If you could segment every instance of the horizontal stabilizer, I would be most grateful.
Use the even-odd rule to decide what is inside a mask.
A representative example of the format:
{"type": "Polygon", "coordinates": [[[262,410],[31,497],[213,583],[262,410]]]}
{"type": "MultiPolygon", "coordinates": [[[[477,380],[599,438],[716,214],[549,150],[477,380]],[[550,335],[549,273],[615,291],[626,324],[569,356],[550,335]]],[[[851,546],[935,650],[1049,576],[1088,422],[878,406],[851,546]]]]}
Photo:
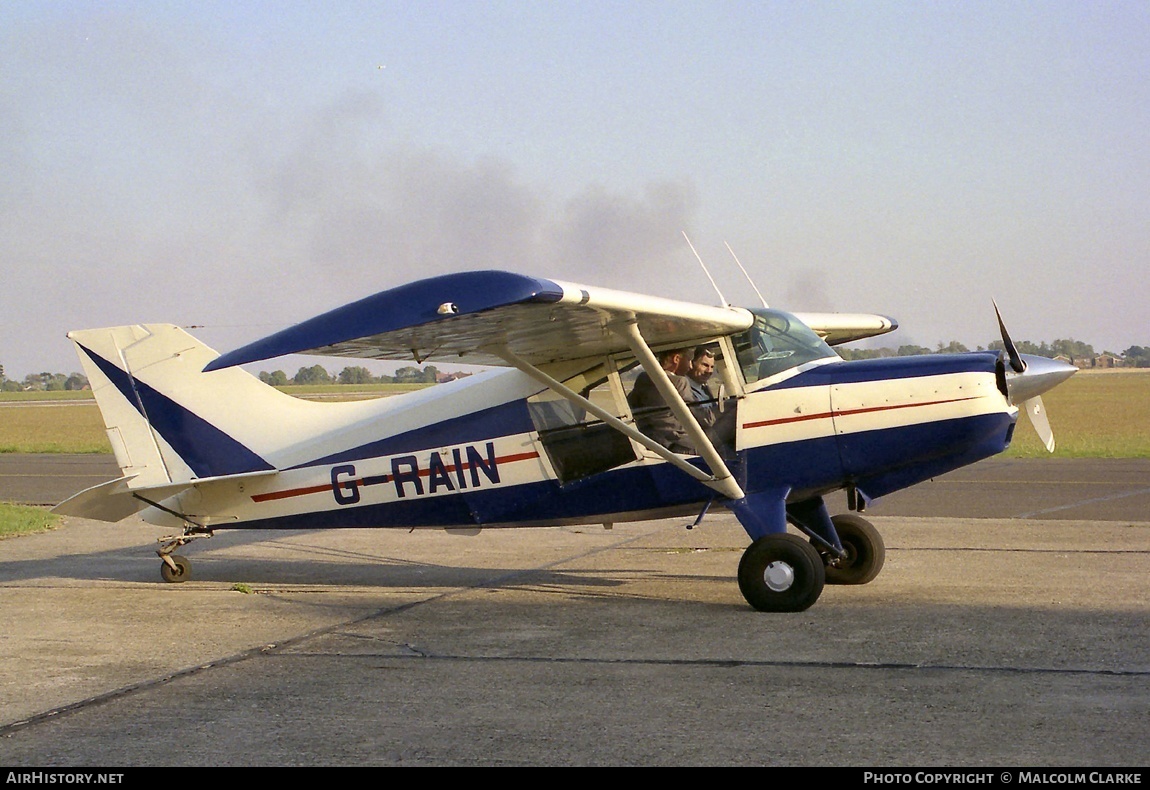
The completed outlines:
{"type": "Polygon", "coordinates": [[[54,513],[111,522],[119,521],[155,503],[161,502],[197,485],[225,481],[241,481],[278,474],[277,469],[242,474],[203,478],[192,481],[172,483],[162,485],[129,487],[129,482],[135,479],[137,475],[129,475],[99,484],[83,491],[62,502],[52,509],[54,513]]]}
{"type": "Polygon", "coordinates": [[[99,484],[78,493],[54,507],[51,512],[61,515],[74,516],[109,522],[116,522],[129,517],[148,505],[135,497],[126,484],[137,476],[130,475],[99,484]]]}

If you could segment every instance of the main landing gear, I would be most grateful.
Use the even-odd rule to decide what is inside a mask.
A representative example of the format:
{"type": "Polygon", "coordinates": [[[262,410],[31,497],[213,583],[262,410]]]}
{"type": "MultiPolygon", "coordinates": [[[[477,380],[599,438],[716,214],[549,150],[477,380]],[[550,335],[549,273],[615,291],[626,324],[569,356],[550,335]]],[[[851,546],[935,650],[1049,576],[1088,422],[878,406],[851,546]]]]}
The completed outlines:
{"type": "Polygon", "coordinates": [[[789,533],[768,534],[755,540],[745,552],[739,565],[738,578],[740,590],[750,605],[759,611],[772,612],[797,612],[806,610],[817,600],[822,591],[825,581],[824,563],[818,552],[809,542],[789,533]]]}
{"type": "Polygon", "coordinates": [[[749,604],[757,610],[767,612],[798,612],[806,610],[819,598],[825,584],[865,584],[877,577],[885,562],[885,547],[880,534],[869,522],[854,514],[843,514],[828,518],[842,548],[841,552],[834,548],[833,535],[812,534],[810,541],[786,532],[767,534],[755,540],[745,552],[739,565],[738,578],[740,590],[749,604]]]}
{"type": "Polygon", "coordinates": [[[826,584],[859,585],[868,583],[877,577],[885,562],[885,546],[881,535],[870,522],[854,514],[835,515],[831,520],[846,556],[840,558],[824,552],[822,558],[826,565],[825,572],[826,584]]]}

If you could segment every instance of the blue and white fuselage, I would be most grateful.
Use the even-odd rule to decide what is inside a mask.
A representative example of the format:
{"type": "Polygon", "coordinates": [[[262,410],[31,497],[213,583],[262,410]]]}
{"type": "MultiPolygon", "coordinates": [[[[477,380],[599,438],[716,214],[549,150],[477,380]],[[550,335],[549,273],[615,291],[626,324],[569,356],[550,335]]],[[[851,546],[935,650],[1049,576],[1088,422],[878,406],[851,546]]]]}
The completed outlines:
{"type": "MultiPolygon", "coordinates": [[[[858,510],[871,499],[1001,452],[1009,445],[1019,409],[1011,400],[1011,380],[1025,376],[992,352],[845,362],[804,322],[780,311],[706,307],[500,273],[471,273],[415,283],[344,307],[222,357],[173,325],[142,325],[71,333],[100,405],[122,477],[63,502],[59,510],[114,521],[138,511],[151,523],[208,530],[224,528],[429,527],[474,529],[623,521],[697,513],[714,504],[731,508],[756,544],[787,531],[788,522],[809,535],[832,564],[848,555],[821,500],[826,493],[846,489],[858,510]],[[450,358],[513,365],[389,399],[316,404],[283,395],[235,366],[298,351],[382,358],[450,358]],[[672,397],[668,407],[687,427],[700,454],[673,454],[639,431],[625,395],[638,368],[663,378],[651,349],[707,345],[719,369],[714,425],[703,430],[689,404],[672,397]]],[[[771,609],[744,585],[790,588],[805,561],[787,545],[782,560],[770,552],[739,580],[753,606],[771,609]]],[[[858,337],[889,330],[894,323],[876,316],[854,316],[858,337]]],[[[825,335],[842,330],[842,317],[815,316],[808,323],[826,319],[825,335]]],[[[1066,375],[1044,367],[1043,389],[1066,375]]],[[[782,605],[791,610],[809,605],[803,597],[782,605]]]]}

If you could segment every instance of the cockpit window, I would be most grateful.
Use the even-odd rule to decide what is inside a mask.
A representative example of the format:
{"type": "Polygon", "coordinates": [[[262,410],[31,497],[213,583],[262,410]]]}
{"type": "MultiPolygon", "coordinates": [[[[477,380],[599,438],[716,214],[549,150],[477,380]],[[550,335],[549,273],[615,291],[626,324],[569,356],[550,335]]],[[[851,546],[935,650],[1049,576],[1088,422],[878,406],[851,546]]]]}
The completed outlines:
{"type": "Polygon", "coordinates": [[[836,357],[835,352],[812,330],[792,315],[778,310],[753,308],[755,322],[748,331],[733,338],[739,364],[747,384],[753,383],[814,360],[836,357]]]}

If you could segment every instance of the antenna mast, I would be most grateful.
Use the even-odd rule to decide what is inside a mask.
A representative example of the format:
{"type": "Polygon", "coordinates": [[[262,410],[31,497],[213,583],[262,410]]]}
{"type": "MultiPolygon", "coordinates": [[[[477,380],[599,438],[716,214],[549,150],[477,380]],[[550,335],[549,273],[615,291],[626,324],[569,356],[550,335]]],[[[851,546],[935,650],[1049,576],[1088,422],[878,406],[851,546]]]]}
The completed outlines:
{"type": "Polygon", "coordinates": [[[681,231],[683,236],[691,250],[694,254],[712,286],[718,295],[720,300],[720,306],[725,307],[730,307],[730,303],[725,298],[719,289],[711,274],[705,265],[701,257],[691,242],[685,231],[681,231]]]}
{"type": "Polygon", "coordinates": [[[726,241],[723,242],[742,272],[759,298],[764,308],[768,308],[769,307],[765,299],[741,263],[731,247],[726,241]]]}

